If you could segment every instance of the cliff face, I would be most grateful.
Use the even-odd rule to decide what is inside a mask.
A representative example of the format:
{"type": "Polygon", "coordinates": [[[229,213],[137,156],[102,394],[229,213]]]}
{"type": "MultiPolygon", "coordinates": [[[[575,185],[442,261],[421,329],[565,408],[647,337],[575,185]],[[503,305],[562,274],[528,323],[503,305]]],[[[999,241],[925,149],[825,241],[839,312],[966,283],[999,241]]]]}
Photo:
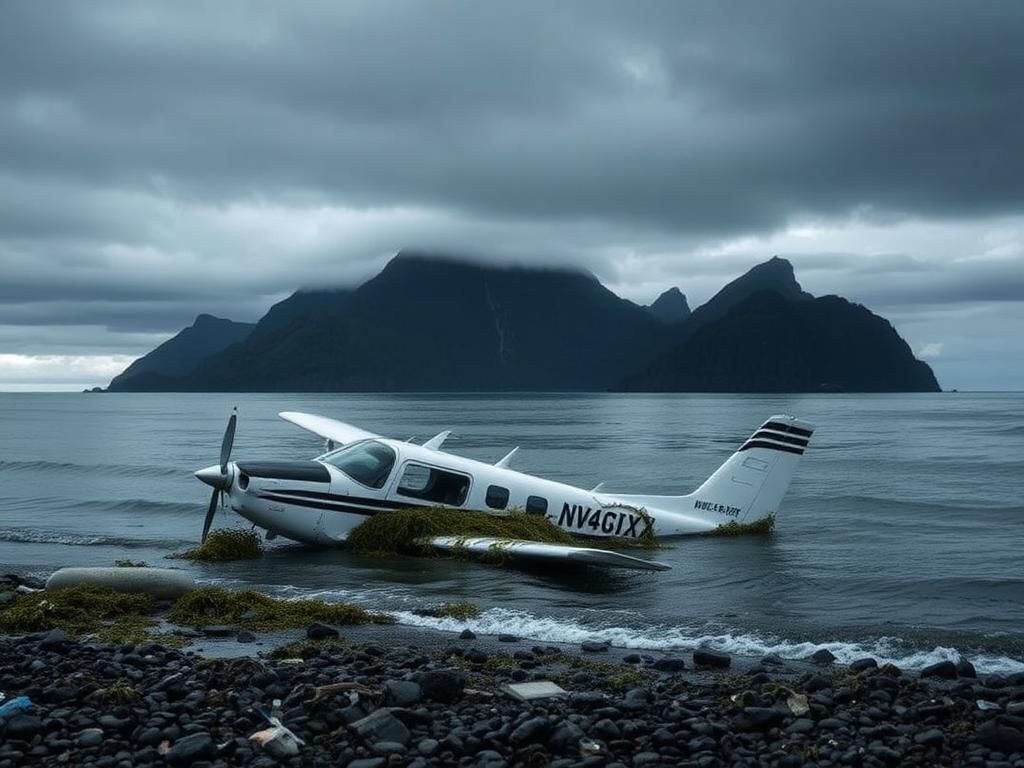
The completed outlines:
{"type": "Polygon", "coordinates": [[[136,389],[139,382],[181,377],[187,375],[206,357],[220,352],[229,346],[246,338],[255,326],[250,323],[240,323],[202,313],[195,319],[194,323],[144,356],[138,359],[112,380],[109,387],[112,391],[136,389]]]}
{"type": "Polygon", "coordinates": [[[673,287],[662,293],[647,309],[650,314],[664,324],[673,324],[683,321],[692,314],[685,295],[677,287],[673,287]]]}
{"type": "Polygon", "coordinates": [[[813,392],[820,391],[877,392],[939,391],[939,386],[928,364],[915,359],[909,347],[888,322],[863,307],[836,296],[792,301],[773,291],[760,291],[732,308],[722,317],[695,330],[685,340],[657,358],[642,371],[623,380],[621,388],[630,391],[775,392],[813,392]]]}

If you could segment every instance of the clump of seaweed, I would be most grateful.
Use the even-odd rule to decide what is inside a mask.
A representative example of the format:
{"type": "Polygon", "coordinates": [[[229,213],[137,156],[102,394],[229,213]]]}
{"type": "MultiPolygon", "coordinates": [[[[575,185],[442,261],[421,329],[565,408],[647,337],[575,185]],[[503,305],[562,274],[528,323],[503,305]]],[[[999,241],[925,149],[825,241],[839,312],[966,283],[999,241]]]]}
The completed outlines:
{"type": "Polygon", "coordinates": [[[138,693],[125,678],[120,678],[103,691],[103,700],[108,703],[120,705],[128,705],[135,701],[138,697],[138,693]]]}
{"type": "Polygon", "coordinates": [[[736,521],[732,521],[720,525],[715,529],[705,535],[714,536],[766,535],[771,534],[774,530],[775,520],[774,515],[770,515],[759,520],[749,523],[740,523],[736,521]]]}
{"type": "Polygon", "coordinates": [[[123,642],[143,638],[147,628],[155,622],[148,617],[155,609],[153,598],[144,594],[118,592],[108,588],[80,585],[54,591],[44,591],[18,594],[14,600],[0,607],[0,632],[34,632],[59,629],[72,636],[95,634],[102,642],[123,642]]]}
{"type": "Polygon", "coordinates": [[[500,516],[483,512],[437,507],[392,510],[374,515],[352,530],[347,539],[348,546],[356,552],[371,555],[405,554],[416,555],[427,554],[432,550],[422,542],[435,536],[482,537],[572,545],[581,543],[575,537],[559,528],[544,516],[515,512],[500,516]]]}
{"type": "Polygon", "coordinates": [[[167,617],[178,625],[197,626],[212,624],[226,624],[256,630],[274,630],[301,627],[316,622],[335,625],[376,624],[392,624],[396,620],[389,614],[368,611],[360,606],[347,603],[329,603],[313,599],[291,600],[277,598],[252,590],[233,591],[221,587],[209,586],[193,590],[177,598],[167,617]]]}
{"type": "Polygon", "coordinates": [[[470,618],[474,618],[480,615],[481,609],[474,603],[467,601],[455,601],[441,604],[437,606],[414,610],[417,615],[439,618],[444,618],[448,617],[460,620],[465,620],[470,618]]]}
{"type": "Polygon", "coordinates": [[[319,640],[301,640],[290,642],[274,648],[267,654],[267,658],[278,660],[299,658],[304,660],[316,657],[324,650],[333,651],[343,651],[346,647],[339,638],[319,640]]]}
{"type": "Polygon", "coordinates": [[[209,534],[204,542],[197,546],[167,557],[175,559],[185,559],[202,562],[220,562],[260,558],[263,553],[263,545],[259,534],[253,530],[231,529],[216,529],[209,534]]]}
{"type": "Polygon", "coordinates": [[[137,561],[129,559],[118,559],[114,561],[114,567],[129,568],[143,568],[148,567],[146,561],[137,561]]]}

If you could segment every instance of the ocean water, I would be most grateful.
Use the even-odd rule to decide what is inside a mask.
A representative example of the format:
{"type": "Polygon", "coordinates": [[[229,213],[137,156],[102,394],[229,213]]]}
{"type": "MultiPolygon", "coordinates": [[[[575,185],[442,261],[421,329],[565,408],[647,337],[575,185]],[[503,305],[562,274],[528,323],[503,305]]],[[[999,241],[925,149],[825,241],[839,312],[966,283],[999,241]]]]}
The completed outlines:
{"type": "MultiPolygon", "coordinates": [[[[478,632],[511,632],[543,642],[606,638],[618,646],[653,649],[708,645],[736,653],[804,657],[825,646],[845,661],[867,654],[912,668],[964,654],[983,671],[1024,671],[1024,394],[926,394],[922,395],[735,396],[586,394],[330,395],[230,394],[0,394],[0,569],[44,575],[64,565],[106,565],[125,557],[162,565],[164,556],[198,540],[209,492],[191,473],[216,461],[227,415],[237,403],[240,417],[233,458],[309,458],[321,452],[320,440],[275,417],[278,410],[316,411],[390,436],[427,438],[446,427],[454,430],[446,449],[492,462],[518,444],[517,468],[588,488],[603,480],[609,492],[687,493],[705,479],[767,415],[790,412],[818,426],[769,537],[675,540],[655,556],[674,565],[664,573],[505,569],[468,562],[406,558],[378,560],[276,540],[261,561],[189,567],[200,580],[235,585],[250,584],[282,594],[353,600],[396,612],[404,623],[455,629],[466,623],[419,617],[414,608],[465,598],[485,609],[469,626],[478,632]]],[[[215,525],[246,525],[243,519],[220,512],[215,525]]]]}

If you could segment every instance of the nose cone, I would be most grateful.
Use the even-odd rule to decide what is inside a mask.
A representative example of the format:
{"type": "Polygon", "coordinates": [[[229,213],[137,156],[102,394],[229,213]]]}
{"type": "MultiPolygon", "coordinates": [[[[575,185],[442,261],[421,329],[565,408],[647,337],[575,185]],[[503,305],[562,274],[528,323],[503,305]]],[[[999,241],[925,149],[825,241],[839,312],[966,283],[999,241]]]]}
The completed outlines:
{"type": "Polygon", "coordinates": [[[227,483],[227,475],[221,473],[220,465],[213,465],[197,471],[194,474],[196,478],[208,485],[215,488],[224,488],[227,483]]]}

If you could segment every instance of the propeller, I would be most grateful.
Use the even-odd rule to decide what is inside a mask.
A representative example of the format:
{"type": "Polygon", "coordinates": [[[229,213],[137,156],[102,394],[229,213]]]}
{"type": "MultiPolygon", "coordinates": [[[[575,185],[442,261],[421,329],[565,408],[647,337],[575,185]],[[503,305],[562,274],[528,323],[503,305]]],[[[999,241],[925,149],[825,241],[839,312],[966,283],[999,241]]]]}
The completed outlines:
{"type": "Polygon", "coordinates": [[[195,472],[196,477],[213,488],[203,526],[201,542],[205,542],[212,524],[218,500],[230,484],[230,478],[228,474],[228,466],[233,445],[237,421],[237,405],[232,411],[222,441],[219,466],[215,465],[195,472]]]}

